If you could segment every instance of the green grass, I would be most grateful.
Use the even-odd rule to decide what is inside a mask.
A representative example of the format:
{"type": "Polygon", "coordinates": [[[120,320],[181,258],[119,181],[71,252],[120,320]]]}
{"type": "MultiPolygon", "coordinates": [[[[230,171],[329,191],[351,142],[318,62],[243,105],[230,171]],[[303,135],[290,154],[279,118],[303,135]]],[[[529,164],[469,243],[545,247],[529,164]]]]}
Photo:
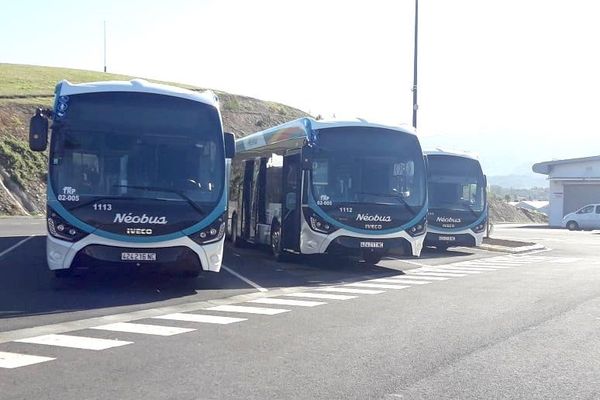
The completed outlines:
{"type": "MultiPolygon", "coordinates": [[[[50,67],[0,63],[0,96],[25,95],[53,95],[56,84],[60,81],[64,79],[68,80],[72,83],[92,82],[96,81],[117,80],[130,80],[136,78],[131,76],[83,70],[50,67]]],[[[199,88],[189,85],[176,83],[172,83],[148,79],[149,81],[168,84],[181,87],[193,89],[199,88]]],[[[51,99],[43,99],[44,103],[51,102],[51,99]]]]}
{"type": "Polygon", "coordinates": [[[15,182],[25,189],[28,183],[34,182],[45,181],[47,173],[47,153],[34,152],[29,149],[28,143],[24,140],[18,139],[9,134],[5,133],[0,136],[0,163],[15,182]]]}

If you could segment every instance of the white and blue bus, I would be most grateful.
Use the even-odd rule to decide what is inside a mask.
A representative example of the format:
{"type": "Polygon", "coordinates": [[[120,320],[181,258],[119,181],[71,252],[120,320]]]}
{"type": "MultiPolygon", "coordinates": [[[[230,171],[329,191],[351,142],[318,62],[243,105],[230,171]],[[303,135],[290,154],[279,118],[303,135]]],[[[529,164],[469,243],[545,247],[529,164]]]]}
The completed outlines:
{"type": "Polygon", "coordinates": [[[269,245],[277,260],[289,254],[338,254],[359,256],[368,263],[375,264],[390,251],[416,256],[420,255],[426,229],[427,199],[425,162],[418,138],[411,129],[386,126],[361,121],[333,122],[316,121],[310,118],[303,118],[236,140],[236,156],[231,171],[229,212],[230,220],[229,233],[234,244],[249,243],[269,245]]]}
{"type": "Polygon", "coordinates": [[[486,177],[483,173],[480,163],[476,157],[463,153],[436,150],[425,152],[428,164],[428,186],[429,204],[427,233],[425,242],[426,246],[433,246],[441,250],[445,250],[449,247],[458,246],[478,246],[482,243],[487,227],[488,211],[486,191],[487,183],[486,177]]]}
{"type": "Polygon", "coordinates": [[[70,275],[74,269],[116,263],[128,263],[137,266],[157,266],[181,270],[186,275],[195,276],[203,270],[218,272],[221,268],[226,217],[227,193],[226,164],[236,151],[233,135],[223,132],[217,96],[209,92],[202,93],[136,80],[128,82],[104,82],[77,84],[62,81],[56,86],[54,110],[38,109],[30,124],[30,148],[35,151],[43,151],[47,148],[49,119],[51,126],[47,196],[47,260],[49,268],[59,276],[70,275]]]}

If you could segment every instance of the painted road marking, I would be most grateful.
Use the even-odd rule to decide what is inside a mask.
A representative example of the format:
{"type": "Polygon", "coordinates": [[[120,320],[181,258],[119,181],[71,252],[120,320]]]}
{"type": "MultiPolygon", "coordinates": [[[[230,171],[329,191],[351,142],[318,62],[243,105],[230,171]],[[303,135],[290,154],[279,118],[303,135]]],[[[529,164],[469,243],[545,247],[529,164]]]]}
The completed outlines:
{"type": "Polygon", "coordinates": [[[37,236],[38,235],[32,235],[18,242],[4,251],[0,252],[0,258],[7,254],[11,251],[23,244],[29,240],[37,236]]]}
{"type": "Polygon", "coordinates": [[[487,272],[494,269],[489,267],[469,266],[448,265],[442,268],[449,270],[451,270],[456,271],[454,270],[472,271],[483,272],[487,272]]]}
{"type": "Polygon", "coordinates": [[[408,288],[410,286],[394,285],[383,284],[373,283],[368,283],[374,281],[366,281],[364,282],[358,282],[354,283],[346,284],[343,286],[347,286],[363,288],[387,289],[393,289],[395,290],[408,288]]]}
{"type": "Polygon", "coordinates": [[[229,324],[248,320],[245,318],[238,318],[218,316],[198,314],[182,313],[174,313],[160,316],[151,317],[157,319],[172,320],[190,322],[208,323],[215,324],[229,324]]]}
{"type": "Polygon", "coordinates": [[[73,348],[91,350],[100,350],[127,345],[133,343],[133,342],[85,337],[67,335],[53,334],[45,335],[24,339],[16,340],[16,342],[37,344],[73,348]]]}
{"type": "Polygon", "coordinates": [[[4,368],[9,369],[21,367],[44,362],[50,361],[56,358],[29,355],[16,353],[0,352],[0,368],[4,368]]]}
{"type": "Polygon", "coordinates": [[[327,304],[326,302],[322,302],[301,300],[297,300],[274,298],[264,298],[248,301],[251,303],[267,304],[278,305],[294,306],[307,307],[312,307],[327,304]]]}
{"type": "Polygon", "coordinates": [[[247,306],[227,305],[221,305],[214,307],[209,308],[206,310],[215,311],[231,312],[242,313],[259,314],[266,315],[274,315],[291,311],[286,309],[267,308],[251,307],[247,306]]]}
{"type": "Polygon", "coordinates": [[[408,275],[419,276],[427,276],[440,277],[453,278],[464,277],[467,275],[463,274],[454,273],[442,272],[428,272],[420,270],[416,270],[414,271],[406,271],[404,272],[408,275]]]}
{"type": "Polygon", "coordinates": [[[374,279],[369,282],[373,282],[390,283],[399,284],[397,283],[411,284],[420,285],[432,283],[430,281],[418,280],[407,280],[404,282],[399,282],[399,280],[397,279],[381,278],[379,279],[374,279]]]}
{"type": "Polygon", "coordinates": [[[93,329],[121,332],[145,334],[163,336],[170,336],[183,333],[194,331],[195,329],[172,327],[133,323],[119,322],[121,323],[114,323],[90,328],[93,329]]]}
{"type": "Polygon", "coordinates": [[[473,267],[481,269],[508,269],[513,268],[513,266],[499,265],[494,264],[492,265],[485,265],[474,263],[462,263],[458,264],[454,264],[460,268],[464,267],[469,268],[473,267]]]}
{"type": "Polygon", "coordinates": [[[364,294],[368,294],[371,295],[385,293],[385,291],[378,290],[360,289],[356,289],[340,287],[329,287],[325,288],[315,288],[315,290],[322,291],[338,293],[364,294]]]}
{"type": "Polygon", "coordinates": [[[334,300],[348,300],[353,299],[358,297],[356,296],[345,295],[333,294],[322,293],[302,292],[294,293],[284,294],[287,296],[305,298],[327,299],[334,300]]]}
{"type": "Polygon", "coordinates": [[[482,271],[478,271],[461,269],[450,267],[432,267],[430,268],[425,268],[421,269],[424,271],[437,272],[443,272],[450,273],[455,272],[461,274],[478,274],[482,273],[482,271]]]}
{"type": "Polygon", "coordinates": [[[420,281],[424,280],[431,281],[443,281],[448,280],[451,278],[432,276],[417,276],[405,275],[402,275],[398,276],[389,277],[394,279],[401,281],[409,281],[407,280],[414,281],[420,281]]]}
{"type": "Polygon", "coordinates": [[[262,287],[251,280],[243,276],[235,271],[224,265],[220,267],[234,276],[248,284],[256,289],[261,292],[266,292],[269,290],[267,289],[262,287]]]}

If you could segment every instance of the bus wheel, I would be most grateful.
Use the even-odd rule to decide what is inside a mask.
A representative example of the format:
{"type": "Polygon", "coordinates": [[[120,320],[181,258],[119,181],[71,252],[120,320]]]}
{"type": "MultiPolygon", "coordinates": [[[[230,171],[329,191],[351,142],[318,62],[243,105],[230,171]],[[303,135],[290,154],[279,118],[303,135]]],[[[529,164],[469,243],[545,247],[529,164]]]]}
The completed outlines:
{"type": "Polygon", "coordinates": [[[232,216],[232,223],[231,221],[232,226],[231,241],[234,247],[239,248],[243,247],[242,238],[241,240],[239,236],[238,235],[237,215],[232,216]]]}
{"type": "Polygon", "coordinates": [[[376,252],[365,252],[362,257],[367,264],[371,265],[375,265],[380,262],[383,256],[383,254],[376,252]]]}
{"type": "Polygon", "coordinates": [[[73,270],[73,268],[69,268],[67,269],[63,269],[55,270],[54,273],[55,278],[61,279],[64,278],[72,277],[74,275],[73,270]]]}
{"type": "Polygon", "coordinates": [[[579,225],[574,221],[569,221],[567,224],[567,229],[571,231],[579,230],[579,225]]]}
{"type": "Polygon", "coordinates": [[[281,228],[278,223],[274,223],[271,228],[271,250],[272,254],[277,261],[285,261],[287,257],[287,253],[282,249],[281,240],[281,228]]]}

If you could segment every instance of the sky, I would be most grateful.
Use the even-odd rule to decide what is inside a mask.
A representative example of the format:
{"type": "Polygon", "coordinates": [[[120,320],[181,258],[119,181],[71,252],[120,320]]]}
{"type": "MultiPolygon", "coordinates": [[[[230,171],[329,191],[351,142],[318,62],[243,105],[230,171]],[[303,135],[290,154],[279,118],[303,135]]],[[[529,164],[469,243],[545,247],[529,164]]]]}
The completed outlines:
{"type": "MultiPolygon", "coordinates": [[[[110,72],[184,83],[285,103],[316,115],[341,118],[360,117],[389,124],[412,124],[414,0],[377,1],[297,0],[162,0],[13,1],[0,0],[0,62],[44,65],[97,70],[103,69],[103,20],[107,26],[107,65],[110,72]]],[[[471,151],[479,155],[488,176],[530,172],[533,162],[600,154],[600,135],[596,108],[600,103],[599,1],[589,0],[419,0],[418,133],[423,147],[471,151]]]]}

